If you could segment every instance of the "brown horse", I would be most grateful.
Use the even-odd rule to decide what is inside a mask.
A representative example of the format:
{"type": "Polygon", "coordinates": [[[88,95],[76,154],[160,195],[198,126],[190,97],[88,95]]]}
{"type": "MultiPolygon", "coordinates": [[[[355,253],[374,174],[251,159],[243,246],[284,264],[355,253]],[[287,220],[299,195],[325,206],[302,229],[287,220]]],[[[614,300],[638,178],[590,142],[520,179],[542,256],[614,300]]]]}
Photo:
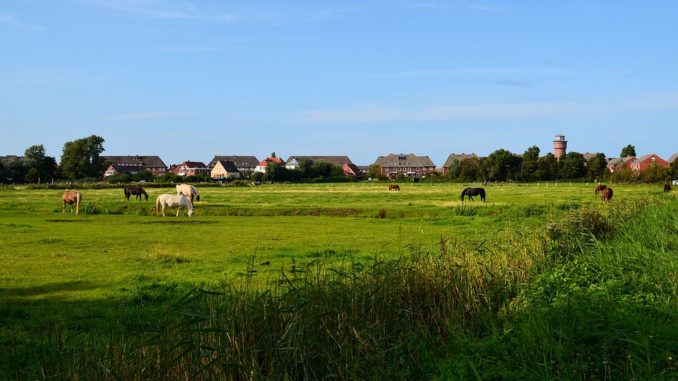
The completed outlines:
{"type": "Polygon", "coordinates": [[[129,201],[130,195],[135,195],[135,199],[141,200],[142,195],[145,196],[145,200],[147,201],[148,199],[148,195],[145,191],[141,186],[137,186],[131,185],[129,186],[125,186],[124,189],[124,193],[127,200],[129,201]]]}
{"type": "Polygon", "coordinates": [[[606,188],[602,190],[602,194],[601,199],[603,203],[604,203],[611,200],[613,195],[613,191],[612,188],[606,187],[606,188]]]}
{"type": "Polygon", "coordinates": [[[607,188],[607,186],[602,184],[598,184],[595,189],[595,194],[598,195],[600,191],[601,192],[607,188]]]}
{"type": "Polygon", "coordinates": [[[399,185],[395,184],[390,184],[388,188],[389,191],[393,190],[394,191],[400,191],[400,189],[399,185]]]}
{"type": "MultiPolygon", "coordinates": [[[[67,204],[76,206],[76,215],[80,214],[79,213],[79,208],[82,198],[81,192],[77,191],[69,191],[67,188],[62,195],[62,213],[65,213],[65,205],[67,204]]],[[[72,207],[71,210],[72,213],[72,207]]]]}
{"type": "Polygon", "coordinates": [[[669,183],[665,183],[663,187],[663,191],[666,192],[670,192],[672,188],[671,187],[669,183]]]}

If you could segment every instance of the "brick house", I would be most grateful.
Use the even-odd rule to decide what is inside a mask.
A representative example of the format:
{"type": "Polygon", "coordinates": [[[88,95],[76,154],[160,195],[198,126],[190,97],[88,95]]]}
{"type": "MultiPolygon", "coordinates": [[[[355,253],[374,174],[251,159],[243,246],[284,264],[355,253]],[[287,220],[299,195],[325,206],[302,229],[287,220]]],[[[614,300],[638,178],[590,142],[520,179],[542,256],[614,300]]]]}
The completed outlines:
{"type": "Polygon", "coordinates": [[[269,163],[273,163],[275,164],[284,166],[285,165],[285,161],[277,157],[267,157],[267,158],[259,162],[254,171],[255,172],[265,173],[267,167],[269,163]]]}
{"type": "Polygon", "coordinates": [[[636,159],[631,163],[631,167],[634,171],[641,172],[645,170],[652,165],[658,165],[664,167],[668,167],[669,163],[665,160],[655,154],[648,154],[636,159]]]}
{"type": "Polygon", "coordinates": [[[345,176],[356,177],[360,177],[363,173],[360,169],[359,167],[352,163],[346,163],[342,166],[342,170],[345,176]]]}
{"type": "Polygon", "coordinates": [[[167,171],[167,167],[159,156],[150,156],[130,155],[128,156],[101,156],[101,158],[107,165],[106,169],[104,173],[104,177],[107,177],[117,173],[123,173],[136,174],[142,170],[148,170],[155,176],[164,175],[167,171]]]}
{"type": "Polygon", "coordinates": [[[612,158],[608,159],[607,164],[607,168],[610,173],[614,173],[615,170],[621,168],[631,168],[631,165],[636,158],[635,156],[629,156],[624,158],[612,158]]]}
{"type": "Polygon", "coordinates": [[[185,161],[180,164],[174,165],[170,168],[170,172],[171,172],[179,176],[188,176],[205,175],[209,175],[210,171],[208,167],[202,162],[189,161],[185,161]]]}
{"type": "Polygon", "coordinates": [[[428,156],[419,156],[412,154],[390,154],[386,156],[379,156],[374,164],[379,165],[381,170],[381,175],[391,178],[400,175],[417,178],[436,171],[435,165],[428,156]]]}

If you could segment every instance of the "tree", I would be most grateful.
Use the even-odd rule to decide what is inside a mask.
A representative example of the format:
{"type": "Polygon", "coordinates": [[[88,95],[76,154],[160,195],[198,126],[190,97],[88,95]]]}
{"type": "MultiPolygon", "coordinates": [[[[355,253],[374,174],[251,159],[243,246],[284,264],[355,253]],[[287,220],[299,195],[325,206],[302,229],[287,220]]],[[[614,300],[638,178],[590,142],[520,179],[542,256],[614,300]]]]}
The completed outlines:
{"type": "Polygon", "coordinates": [[[605,176],[607,168],[607,162],[605,154],[599,152],[597,155],[589,159],[586,166],[587,174],[587,178],[592,181],[599,179],[605,176]]]}
{"type": "Polygon", "coordinates": [[[538,159],[538,168],[535,174],[535,180],[542,180],[546,181],[553,180],[557,179],[559,170],[559,163],[555,156],[551,153],[547,153],[545,156],[538,159]]]}
{"type": "Polygon", "coordinates": [[[381,171],[381,166],[378,164],[373,164],[368,167],[368,169],[367,173],[369,178],[374,179],[382,179],[383,177],[381,171]]]}
{"type": "Polygon", "coordinates": [[[490,154],[482,163],[482,166],[488,180],[495,181],[502,181],[515,179],[517,174],[520,172],[521,158],[507,150],[499,149],[490,154]]]}
{"type": "Polygon", "coordinates": [[[85,138],[79,139],[65,143],[63,149],[61,163],[64,175],[69,179],[80,179],[88,177],[95,178],[99,178],[102,172],[103,162],[99,155],[104,151],[104,138],[94,135],[85,138]]]}
{"type": "Polygon", "coordinates": [[[636,156],[636,151],[634,146],[630,144],[628,145],[622,149],[620,156],[622,158],[632,156],[636,156]]]}
{"type": "Polygon", "coordinates": [[[53,157],[46,156],[44,145],[33,145],[26,149],[24,153],[24,162],[27,168],[29,168],[25,179],[30,182],[38,182],[42,179],[47,180],[53,177],[54,179],[57,166],[56,161],[53,157]]]}
{"type": "Polygon", "coordinates": [[[481,172],[481,167],[479,158],[475,157],[469,157],[471,158],[466,158],[461,161],[458,166],[459,168],[458,180],[465,182],[469,182],[478,180],[481,172]]]}
{"type": "Polygon", "coordinates": [[[583,156],[583,155],[577,152],[569,152],[565,156],[561,158],[561,162],[559,174],[559,177],[563,179],[578,179],[583,178],[586,173],[586,161],[583,156]]]}
{"type": "Polygon", "coordinates": [[[536,146],[532,146],[527,149],[523,154],[521,167],[520,174],[520,179],[523,181],[527,181],[536,180],[536,173],[538,169],[538,164],[540,149],[536,146]]]}

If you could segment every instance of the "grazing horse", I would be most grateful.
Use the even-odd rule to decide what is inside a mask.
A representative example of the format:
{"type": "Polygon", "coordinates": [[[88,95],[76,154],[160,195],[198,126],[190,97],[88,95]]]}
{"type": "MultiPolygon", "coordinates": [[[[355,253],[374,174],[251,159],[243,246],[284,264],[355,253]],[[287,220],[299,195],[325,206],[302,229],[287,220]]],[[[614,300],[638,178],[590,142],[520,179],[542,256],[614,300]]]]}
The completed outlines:
{"type": "MultiPolygon", "coordinates": [[[[69,191],[67,188],[62,195],[62,213],[65,213],[65,205],[67,204],[71,205],[75,205],[76,209],[76,215],[80,214],[79,213],[79,207],[81,203],[82,197],[81,192],[77,191],[69,191]]],[[[72,207],[71,210],[72,213],[72,207]]]]}
{"type": "Polygon", "coordinates": [[[461,194],[460,198],[462,202],[464,201],[464,197],[467,196],[472,201],[474,201],[472,196],[476,196],[479,195],[481,199],[481,201],[485,202],[486,197],[486,193],[484,188],[472,188],[468,187],[463,190],[461,194]]]}
{"type": "Polygon", "coordinates": [[[170,194],[162,194],[157,197],[156,202],[156,215],[161,208],[162,217],[165,217],[165,207],[177,208],[177,213],[176,215],[178,218],[181,208],[187,208],[187,216],[193,216],[193,205],[191,201],[186,197],[182,195],[177,196],[170,194]]]}
{"type": "Polygon", "coordinates": [[[665,183],[663,187],[663,191],[665,192],[669,192],[671,191],[671,187],[669,183],[665,183]]]}
{"type": "Polygon", "coordinates": [[[141,200],[142,195],[145,196],[145,200],[147,201],[148,199],[148,195],[145,191],[141,186],[135,186],[131,185],[129,186],[125,186],[124,189],[124,193],[127,200],[129,201],[130,195],[135,195],[135,199],[141,200]]]}
{"type": "Polygon", "coordinates": [[[200,195],[198,191],[194,186],[187,184],[179,184],[177,185],[176,186],[177,196],[182,195],[183,195],[190,198],[191,202],[193,202],[194,196],[197,201],[200,201],[200,195]]]}
{"type": "Polygon", "coordinates": [[[388,188],[389,191],[393,190],[394,191],[400,191],[400,189],[399,185],[395,184],[390,184],[388,188]]]}
{"type": "Polygon", "coordinates": [[[600,191],[601,192],[607,188],[607,186],[602,184],[598,184],[595,189],[595,194],[598,195],[600,191]]]}
{"type": "Polygon", "coordinates": [[[602,194],[601,199],[603,203],[604,203],[611,200],[613,195],[613,191],[612,188],[606,187],[606,188],[602,190],[602,194]]]}

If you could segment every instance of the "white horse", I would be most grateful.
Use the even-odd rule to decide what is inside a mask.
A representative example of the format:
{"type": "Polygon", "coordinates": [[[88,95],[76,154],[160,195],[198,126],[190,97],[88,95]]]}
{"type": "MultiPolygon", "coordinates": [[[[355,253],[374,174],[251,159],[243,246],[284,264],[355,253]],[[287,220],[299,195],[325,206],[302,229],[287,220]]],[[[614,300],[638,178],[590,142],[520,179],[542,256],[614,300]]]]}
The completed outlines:
{"type": "Polygon", "coordinates": [[[191,201],[192,203],[195,195],[196,201],[200,201],[200,195],[198,191],[194,186],[187,184],[179,184],[177,185],[176,186],[177,196],[183,195],[187,197],[190,197],[191,201]]]}
{"type": "Polygon", "coordinates": [[[193,216],[193,206],[191,201],[186,197],[182,195],[181,196],[177,196],[170,194],[162,194],[157,197],[156,202],[156,215],[161,207],[162,216],[165,217],[165,207],[177,208],[177,212],[176,216],[178,217],[182,207],[187,209],[187,214],[189,217],[193,216]]]}

